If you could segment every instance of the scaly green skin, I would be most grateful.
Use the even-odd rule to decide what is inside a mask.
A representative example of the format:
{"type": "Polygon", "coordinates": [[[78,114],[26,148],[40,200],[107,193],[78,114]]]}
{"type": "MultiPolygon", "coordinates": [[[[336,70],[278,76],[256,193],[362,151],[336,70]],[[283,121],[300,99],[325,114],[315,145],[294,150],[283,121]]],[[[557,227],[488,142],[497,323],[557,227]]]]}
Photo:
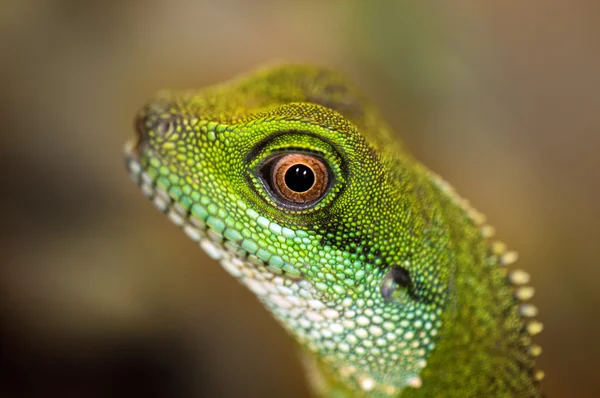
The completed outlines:
{"type": "MultiPolygon", "coordinates": [[[[225,85],[199,91],[161,92],[141,112],[138,119],[138,143],[127,148],[129,172],[145,193],[232,275],[251,289],[280,322],[294,336],[306,354],[307,370],[315,390],[322,396],[425,397],[539,396],[539,373],[535,373],[530,335],[542,328],[538,322],[526,323],[518,311],[530,314],[536,309],[518,301],[529,294],[527,288],[514,289],[502,264],[515,256],[484,238],[490,227],[442,180],[419,163],[397,141],[379,115],[339,74],[317,68],[289,66],[265,70],[225,85]],[[271,196],[258,170],[274,153],[312,153],[325,161],[330,169],[331,189],[314,207],[303,210],[286,209],[271,196]],[[410,275],[410,283],[400,285],[388,275],[398,266],[410,275]],[[381,292],[384,285],[394,293],[386,300],[381,292]]],[[[513,278],[517,283],[526,282],[522,272],[513,278]]]]}

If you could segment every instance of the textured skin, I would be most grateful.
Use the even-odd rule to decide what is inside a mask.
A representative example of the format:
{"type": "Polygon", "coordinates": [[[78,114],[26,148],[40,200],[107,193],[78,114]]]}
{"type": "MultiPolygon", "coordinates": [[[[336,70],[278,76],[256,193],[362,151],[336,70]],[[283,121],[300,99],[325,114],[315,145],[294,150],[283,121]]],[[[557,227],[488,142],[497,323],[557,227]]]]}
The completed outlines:
{"type": "Polygon", "coordinates": [[[531,345],[531,335],[542,329],[537,321],[526,322],[523,315],[535,315],[535,307],[520,302],[531,295],[531,288],[515,286],[529,280],[522,270],[510,275],[502,266],[515,260],[514,253],[487,239],[492,227],[483,224],[483,217],[455,194],[451,187],[413,158],[395,138],[377,112],[338,74],[317,68],[289,66],[264,70],[218,87],[197,91],[159,93],[140,113],[137,121],[138,141],[127,149],[128,166],[132,177],[144,192],[232,275],[249,287],[303,348],[309,378],[316,391],[322,396],[446,396],[450,397],[513,396],[539,396],[539,381],[543,373],[534,371],[534,357],[541,349],[531,345]],[[259,170],[273,153],[311,153],[326,161],[331,171],[331,189],[313,208],[297,211],[283,208],[266,189],[259,170]],[[403,285],[389,281],[393,270],[405,270],[410,280],[403,285]],[[384,299],[382,285],[394,294],[384,299]]]}

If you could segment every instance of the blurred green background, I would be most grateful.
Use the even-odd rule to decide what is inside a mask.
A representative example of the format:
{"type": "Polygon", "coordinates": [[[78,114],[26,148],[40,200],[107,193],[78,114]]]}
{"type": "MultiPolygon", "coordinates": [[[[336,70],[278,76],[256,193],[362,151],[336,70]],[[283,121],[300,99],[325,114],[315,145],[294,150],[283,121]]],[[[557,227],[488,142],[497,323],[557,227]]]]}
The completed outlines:
{"type": "Polygon", "coordinates": [[[359,84],[418,158],[443,176],[489,218],[499,237],[521,253],[518,265],[532,274],[544,332],[536,339],[544,349],[538,365],[547,373],[543,385],[549,397],[600,397],[599,255],[600,183],[600,3],[594,0],[406,2],[364,1],[158,1],[136,2],[110,1],[37,0],[0,2],[0,113],[3,124],[0,148],[1,213],[0,268],[0,397],[99,397],[108,396],[305,397],[307,392],[292,342],[259,303],[142,197],[125,172],[120,149],[132,135],[132,119],[139,106],[159,87],[203,87],[269,62],[285,59],[339,68],[359,84]]]}

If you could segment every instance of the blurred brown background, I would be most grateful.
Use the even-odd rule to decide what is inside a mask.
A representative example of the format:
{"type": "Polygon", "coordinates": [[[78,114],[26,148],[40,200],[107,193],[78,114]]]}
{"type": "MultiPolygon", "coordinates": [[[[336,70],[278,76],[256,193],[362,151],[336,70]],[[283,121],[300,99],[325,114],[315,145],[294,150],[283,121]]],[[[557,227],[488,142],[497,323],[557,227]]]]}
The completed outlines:
{"type": "Polygon", "coordinates": [[[536,339],[545,349],[538,364],[547,374],[543,384],[550,397],[600,397],[599,247],[600,143],[600,3],[592,0],[550,1],[481,1],[425,2],[295,1],[149,1],[145,2],[15,1],[0,3],[0,111],[3,137],[0,146],[0,235],[0,397],[202,396],[211,397],[305,397],[307,393],[292,342],[251,295],[226,274],[149,203],[128,180],[121,156],[122,145],[132,134],[132,117],[141,103],[160,87],[202,87],[275,60],[301,61],[339,68],[358,82],[417,156],[447,179],[497,226],[498,237],[520,252],[519,266],[532,274],[545,331],[536,339]]]}

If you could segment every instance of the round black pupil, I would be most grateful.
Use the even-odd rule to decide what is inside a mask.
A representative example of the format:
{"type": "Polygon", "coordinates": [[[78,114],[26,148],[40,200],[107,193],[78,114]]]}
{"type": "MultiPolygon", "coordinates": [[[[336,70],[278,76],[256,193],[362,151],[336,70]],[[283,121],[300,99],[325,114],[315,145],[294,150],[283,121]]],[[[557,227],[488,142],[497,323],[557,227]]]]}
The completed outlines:
{"type": "Polygon", "coordinates": [[[285,176],[285,183],[290,190],[297,192],[305,192],[309,190],[314,184],[315,178],[313,170],[309,167],[303,164],[297,164],[292,166],[286,171],[285,176]]]}

